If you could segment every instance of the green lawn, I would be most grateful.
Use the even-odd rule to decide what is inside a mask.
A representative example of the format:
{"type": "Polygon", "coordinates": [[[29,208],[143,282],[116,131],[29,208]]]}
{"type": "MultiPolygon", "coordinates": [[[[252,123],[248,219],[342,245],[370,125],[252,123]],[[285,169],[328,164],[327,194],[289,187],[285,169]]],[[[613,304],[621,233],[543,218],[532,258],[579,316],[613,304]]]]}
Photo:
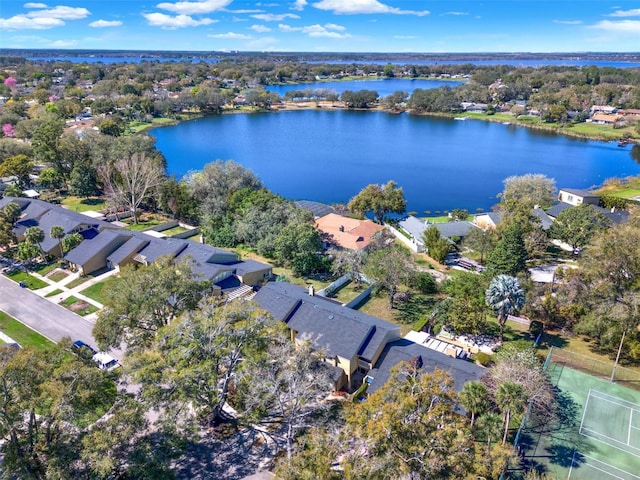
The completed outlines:
{"type": "Polygon", "coordinates": [[[42,280],[31,275],[23,271],[19,270],[15,270],[5,274],[9,278],[18,283],[23,281],[30,290],[36,290],[48,286],[48,284],[42,280]]]}
{"type": "Polygon", "coordinates": [[[57,283],[63,280],[68,277],[68,273],[63,271],[59,271],[54,273],[53,273],[47,277],[50,280],[57,283]]]}
{"type": "Polygon", "coordinates": [[[4,312],[0,311],[0,330],[24,347],[30,346],[41,349],[48,348],[54,345],[52,342],[4,312]]]}
{"type": "Polygon", "coordinates": [[[160,118],[153,118],[151,122],[147,122],[135,121],[128,123],[127,128],[133,133],[138,133],[145,130],[158,126],[164,126],[176,124],[178,122],[174,119],[162,117],[160,118]]]}
{"type": "Polygon", "coordinates": [[[174,235],[188,231],[189,230],[185,228],[180,226],[177,226],[166,230],[164,230],[160,233],[166,234],[164,235],[170,236],[174,235]]]}
{"type": "Polygon", "coordinates": [[[55,296],[61,293],[63,293],[63,290],[59,289],[56,289],[52,291],[45,295],[45,298],[47,298],[55,296]]]}
{"type": "Polygon", "coordinates": [[[130,218],[124,221],[129,224],[126,228],[127,230],[136,231],[140,231],[145,230],[151,227],[159,225],[165,222],[167,220],[153,216],[151,216],[141,219],[139,219],[137,224],[130,218]]]}
{"type": "Polygon", "coordinates": [[[42,276],[45,276],[50,272],[54,270],[60,266],[60,262],[53,262],[49,263],[41,263],[35,266],[32,270],[42,276]]]}
{"type": "Polygon", "coordinates": [[[72,289],[84,283],[92,278],[93,277],[87,276],[81,276],[76,279],[72,281],[65,285],[67,288],[72,289]]]}
{"type": "Polygon", "coordinates": [[[80,293],[100,303],[105,304],[103,295],[104,287],[115,280],[112,277],[105,280],[92,285],[87,288],[80,293]]]}
{"type": "Polygon", "coordinates": [[[99,310],[97,307],[73,296],[71,296],[66,299],[59,304],[81,316],[86,316],[99,310]]]}
{"type": "Polygon", "coordinates": [[[93,210],[97,211],[105,208],[106,204],[104,199],[98,198],[84,198],[78,197],[70,196],[63,199],[61,203],[65,206],[71,210],[79,212],[83,212],[93,210]]]}

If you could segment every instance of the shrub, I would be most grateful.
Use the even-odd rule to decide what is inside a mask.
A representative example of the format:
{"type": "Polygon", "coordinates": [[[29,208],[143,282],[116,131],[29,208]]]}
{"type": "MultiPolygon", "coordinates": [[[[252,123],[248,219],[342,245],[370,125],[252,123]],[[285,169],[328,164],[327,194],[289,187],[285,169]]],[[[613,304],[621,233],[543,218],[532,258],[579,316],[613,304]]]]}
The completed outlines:
{"type": "Polygon", "coordinates": [[[544,329],[544,324],[539,321],[535,320],[531,322],[529,326],[529,331],[532,335],[536,336],[542,333],[544,329]]]}
{"type": "Polygon", "coordinates": [[[427,272],[417,272],[413,278],[412,287],[419,291],[420,293],[425,294],[434,294],[438,293],[438,286],[434,276],[427,272]]]}
{"type": "Polygon", "coordinates": [[[490,365],[492,361],[492,356],[489,354],[482,352],[477,352],[473,357],[477,363],[481,365],[486,367],[490,365]]]}

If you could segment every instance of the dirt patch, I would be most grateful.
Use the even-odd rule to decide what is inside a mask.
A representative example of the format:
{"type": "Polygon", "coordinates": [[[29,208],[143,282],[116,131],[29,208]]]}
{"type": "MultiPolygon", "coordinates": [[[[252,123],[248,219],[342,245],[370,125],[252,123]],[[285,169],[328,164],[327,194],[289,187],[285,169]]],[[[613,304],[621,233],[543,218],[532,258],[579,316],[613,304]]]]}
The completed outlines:
{"type": "Polygon", "coordinates": [[[85,310],[90,307],[90,305],[87,301],[79,300],[68,307],[71,311],[76,312],[85,310]]]}

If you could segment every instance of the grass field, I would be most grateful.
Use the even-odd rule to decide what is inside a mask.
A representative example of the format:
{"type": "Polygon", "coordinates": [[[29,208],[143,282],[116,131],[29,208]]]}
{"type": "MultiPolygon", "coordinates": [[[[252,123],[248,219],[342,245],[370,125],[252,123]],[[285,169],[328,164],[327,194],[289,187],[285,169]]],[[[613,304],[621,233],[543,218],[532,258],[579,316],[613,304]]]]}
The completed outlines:
{"type": "Polygon", "coordinates": [[[53,282],[59,282],[63,280],[68,277],[69,273],[62,271],[51,273],[47,278],[53,282]]]}
{"type": "Polygon", "coordinates": [[[53,346],[53,343],[49,340],[2,311],[0,311],[0,330],[24,347],[30,346],[41,349],[53,346]]]}
{"type": "Polygon", "coordinates": [[[59,289],[56,289],[52,291],[45,295],[45,298],[47,298],[55,296],[61,293],[63,293],[63,290],[59,289]]]}
{"type": "Polygon", "coordinates": [[[177,226],[166,230],[164,230],[160,233],[166,234],[164,235],[170,236],[174,235],[188,231],[189,230],[185,228],[180,226],[177,226]]]}
{"type": "Polygon", "coordinates": [[[623,198],[632,199],[640,196],[640,177],[629,177],[629,178],[605,182],[605,185],[599,189],[594,193],[610,195],[623,198]]]}
{"type": "Polygon", "coordinates": [[[103,281],[96,283],[81,291],[82,294],[104,305],[104,298],[103,294],[104,288],[107,285],[111,282],[114,282],[112,277],[103,281]]]}
{"type": "Polygon", "coordinates": [[[32,270],[42,276],[46,276],[45,275],[59,267],[59,262],[52,262],[50,263],[41,263],[35,266],[32,270]]]}
{"type": "Polygon", "coordinates": [[[92,211],[96,211],[104,209],[106,204],[104,200],[100,198],[85,198],[70,196],[63,198],[61,204],[71,210],[79,212],[92,211]]]}
{"type": "Polygon", "coordinates": [[[36,290],[48,286],[48,284],[42,280],[31,275],[23,271],[19,270],[14,270],[14,271],[4,274],[9,278],[18,283],[23,281],[27,287],[31,290],[36,290]]]}
{"type": "Polygon", "coordinates": [[[598,480],[603,479],[638,480],[637,469],[640,464],[640,393],[607,380],[576,371],[554,361],[554,356],[547,370],[553,383],[557,388],[557,397],[560,413],[552,420],[546,415],[532,416],[527,425],[520,444],[524,451],[525,462],[549,473],[551,478],[566,479],[598,480]]]}

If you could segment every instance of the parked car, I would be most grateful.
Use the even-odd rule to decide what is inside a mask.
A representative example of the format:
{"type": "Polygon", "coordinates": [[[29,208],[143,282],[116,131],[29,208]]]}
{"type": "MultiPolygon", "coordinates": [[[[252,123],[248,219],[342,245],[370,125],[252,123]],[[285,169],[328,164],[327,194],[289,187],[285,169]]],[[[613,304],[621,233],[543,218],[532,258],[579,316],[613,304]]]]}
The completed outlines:
{"type": "Polygon", "coordinates": [[[93,356],[93,360],[95,361],[99,368],[104,370],[111,371],[121,366],[120,365],[117,360],[105,352],[98,352],[93,356]]]}
{"type": "Polygon", "coordinates": [[[92,357],[98,353],[94,348],[84,342],[80,340],[76,340],[73,344],[73,348],[77,351],[79,352],[83,349],[85,349],[90,352],[92,357]]]}

